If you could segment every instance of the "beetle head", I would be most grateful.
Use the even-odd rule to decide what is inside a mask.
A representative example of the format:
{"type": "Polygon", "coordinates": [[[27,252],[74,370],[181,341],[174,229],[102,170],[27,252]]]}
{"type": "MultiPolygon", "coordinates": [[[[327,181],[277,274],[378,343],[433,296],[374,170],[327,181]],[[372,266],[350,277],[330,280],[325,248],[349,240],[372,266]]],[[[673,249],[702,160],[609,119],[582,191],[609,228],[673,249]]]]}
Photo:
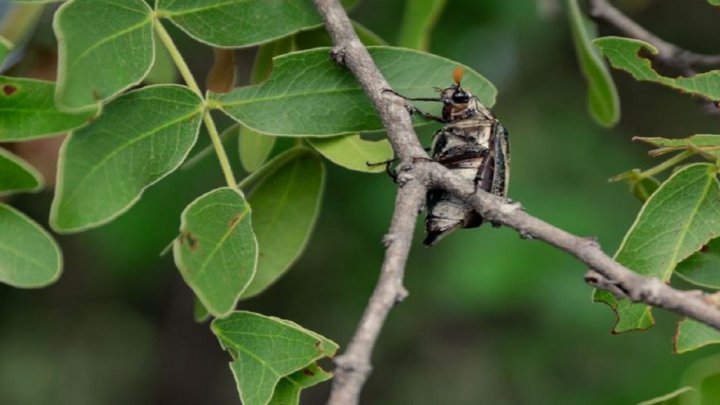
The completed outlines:
{"type": "Polygon", "coordinates": [[[461,83],[464,71],[462,66],[457,66],[453,73],[454,84],[449,87],[442,90],[441,93],[441,98],[444,104],[452,109],[453,112],[459,112],[465,110],[473,97],[471,93],[462,88],[461,83]]]}

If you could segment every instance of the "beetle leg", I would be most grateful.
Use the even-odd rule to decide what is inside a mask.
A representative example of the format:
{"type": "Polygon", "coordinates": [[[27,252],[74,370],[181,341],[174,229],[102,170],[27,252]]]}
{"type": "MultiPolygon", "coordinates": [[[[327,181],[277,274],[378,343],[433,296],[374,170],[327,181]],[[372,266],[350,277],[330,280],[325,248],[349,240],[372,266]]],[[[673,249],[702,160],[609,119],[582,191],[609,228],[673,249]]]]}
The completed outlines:
{"type": "Polygon", "coordinates": [[[397,183],[397,175],[396,171],[392,169],[391,165],[399,160],[399,158],[395,158],[384,161],[378,162],[366,162],[367,167],[374,167],[382,165],[385,165],[385,171],[393,181],[393,182],[397,183]]]}
{"type": "Polygon", "coordinates": [[[420,110],[416,107],[411,105],[407,105],[406,107],[411,114],[419,115],[427,119],[442,123],[447,123],[442,117],[436,116],[429,113],[424,112],[420,110]]]}
{"type": "MultiPolygon", "coordinates": [[[[424,112],[420,110],[416,107],[409,104],[405,106],[411,114],[419,115],[427,119],[435,121],[442,123],[447,123],[447,121],[440,117],[424,112]]],[[[384,89],[383,92],[388,92],[393,94],[405,100],[412,101],[421,101],[442,102],[443,100],[437,97],[435,98],[412,98],[404,96],[391,89],[384,89]]]]}

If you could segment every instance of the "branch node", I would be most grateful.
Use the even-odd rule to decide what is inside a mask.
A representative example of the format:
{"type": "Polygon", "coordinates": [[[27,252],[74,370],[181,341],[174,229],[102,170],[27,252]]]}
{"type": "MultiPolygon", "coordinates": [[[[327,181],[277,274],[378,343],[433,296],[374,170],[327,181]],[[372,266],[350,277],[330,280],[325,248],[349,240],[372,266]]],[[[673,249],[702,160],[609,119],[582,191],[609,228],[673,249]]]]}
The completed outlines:
{"type": "Polygon", "coordinates": [[[648,278],[642,287],[630,292],[630,299],[636,302],[644,302],[655,306],[659,305],[661,301],[660,296],[662,288],[667,285],[657,278],[648,278]]]}
{"type": "Polygon", "coordinates": [[[399,303],[403,301],[409,296],[409,292],[408,291],[403,285],[399,285],[397,289],[396,298],[396,303],[399,303]]]}
{"type": "Polygon", "coordinates": [[[583,239],[590,248],[602,249],[601,248],[601,246],[597,237],[593,236],[587,236],[589,237],[584,237],[583,239]]]}
{"type": "Polygon", "coordinates": [[[627,294],[623,288],[617,282],[608,279],[604,276],[596,271],[589,268],[584,277],[585,282],[592,287],[609,291],[615,298],[620,299],[628,298],[627,294]]]}
{"type": "Polygon", "coordinates": [[[335,357],[334,362],[336,367],[350,373],[358,373],[366,375],[370,374],[372,370],[372,366],[366,361],[359,359],[352,358],[349,356],[343,355],[335,357]]]}
{"type": "Polygon", "coordinates": [[[385,234],[382,239],[382,242],[385,248],[387,248],[391,246],[396,240],[397,239],[395,235],[391,234],[385,234]]]}
{"type": "Polygon", "coordinates": [[[347,51],[344,46],[336,46],[331,50],[330,54],[331,58],[335,64],[341,67],[345,67],[346,63],[345,58],[346,60],[347,51]]]}
{"type": "Polygon", "coordinates": [[[398,185],[398,187],[403,187],[409,182],[415,179],[416,177],[413,171],[414,166],[412,163],[402,162],[396,169],[396,182],[398,185]]]}
{"type": "Polygon", "coordinates": [[[520,238],[526,240],[533,240],[534,238],[534,237],[529,231],[521,230],[518,233],[520,238]]]}
{"type": "Polygon", "coordinates": [[[697,290],[692,292],[697,293],[702,297],[702,300],[706,303],[715,307],[716,307],[720,308],[720,292],[718,292],[711,294],[706,294],[699,290],[697,290]]]}

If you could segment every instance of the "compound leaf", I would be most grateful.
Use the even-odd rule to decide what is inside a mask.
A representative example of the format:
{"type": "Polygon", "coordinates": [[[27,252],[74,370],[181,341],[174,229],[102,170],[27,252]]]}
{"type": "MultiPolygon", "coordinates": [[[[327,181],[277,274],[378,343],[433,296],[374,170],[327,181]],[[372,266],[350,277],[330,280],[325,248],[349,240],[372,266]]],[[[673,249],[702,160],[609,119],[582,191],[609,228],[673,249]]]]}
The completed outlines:
{"type": "MultiPolygon", "coordinates": [[[[625,237],[615,256],[616,260],[639,274],[658,278],[663,281],[669,281],[676,265],[700,249],[710,240],[720,236],[720,186],[716,180],[717,169],[712,165],[699,163],[686,166],[677,171],[657,189],[646,202],[625,237]]],[[[626,299],[616,300],[614,296],[604,291],[596,291],[595,299],[611,306],[618,315],[618,320],[612,331],[616,333],[648,328],[654,324],[650,307],[646,305],[633,303],[626,299]]]]}
{"type": "Polygon", "coordinates": [[[316,364],[313,364],[285,377],[277,384],[273,396],[268,405],[299,405],[301,391],[306,388],[319,384],[332,378],[333,374],[324,370],[316,364]]]}
{"type": "MultiPolygon", "coordinates": [[[[278,384],[284,378],[313,365],[321,358],[333,356],[337,350],[337,344],[292,322],[245,311],[233,312],[228,318],[214,320],[211,325],[212,332],[218,337],[221,344],[234,357],[230,366],[236,381],[241,400],[244,405],[265,405],[270,401],[278,384]]],[[[281,386],[280,396],[288,391],[281,386]]]]}
{"type": "Polygon", "coordinates": [[[445,0],[406,0],[404,13],[398,41],[399,46],[418,50],[427,51],[429,46],[429,40],[430,34],[447,1],[445,0]]]}
{"type": "Polygon", "coordinates": [[[591,41],[594,36],[594,25],[582,13],[578,4],[578,0],[567,0],[572,36],[579,64],[588,84],[588,106],[592,117],[601,125],[609,127],[615,125],[620,117],[620,103],[617,90],[607,67],[591,41]]]}
{"type": "Polygon", "coordinates": [[[308,138],[311,145],[321,154],[330,161],[348,169],[362,172],[375,173],[384,172],[386,169],[386,165],[381,163],[393,159],[394,153],[388,140],[384,139],[376,141],[363,140],[359,135],[353,134],[327,138],[308,138]]]}
{"type": "Polygon", "coordinates": [[[59,46],[58,82],[56,99],[60,107],[69,110],[82,110],[94,107],[98,102],[114,96],[143,80],[150,70],[154,59],[154,43],[152,29],[153,20],[152,11],[144,0],[73,0],[62,5],[55,16],[55,30],[59,46]]]}
{"type": "Polygon", "coordinates": [[[302,29],[320,25],[322,21],[314,5],[312,0],[157,0],[157,9],[161,16],[169,18],[176,25],[197,40],[219,47],[245,47],[263,43],[295,33],[302,29]]]}
{"type": "Polygon", "coordinates": [[[716,70],[687,77],[681,77],[673,78],[660,75],[652,68],[651,62],[647,57],[640,55],[641,51],[656,55],[659,51],[650,44],[639,40],[619,37],[603,37],[592,41],[609,60],[613,67],[623,70],[631,74],[636,80],[654,82],[683,92],[702,96],[715,101],[720,100],[720,71],[716,70]]]}
{"type": "Polygon", "coordinates": [[[685,318],[678,322],[676,334],[673,340],[674,346],[675,353],[683,353],[698,349],[707,345],[720,343],[720,331],[712,327],[697,321],[685,318]]]}
{"type": "Polygon", "coordinates": [[[42,228],[32,220],[20,212],[5,204],[0,203],[0,282],[19,288],[35,288],[49,285],[58,279],[62,270],[62,256],[59,248],[51,236],[42,228]]]}
{"type": "Polygon", "coordinates": [[[145,189],[175,170],[183,161],[196,141],[202,116],[202,100],[186,87],[174,85],[157,85],[126,93],[106,106],[102,114],[88,126],[74,132],[67,138],[61,150],[60,157],[57,188],[51,211],[51,224],[54,229],[63,232],[74,232],[101,225],[110,221],[126,211],[139,199],[145,189]]]}
{"type": "Polygon", "coordinates": [[[29,79],[0,76],[0,125],[0,141],[21,141],[54,135],[68,131],[83,125],[95,115],[95,111],[76,113],[63,112],[56,108],[54,98],[55,85],[51,82],[29,79]]]}
{"type": "Polygon", "coordinates": [[[302,253],[314,227],[319,211],[324,187],[325,173],[323,162],[309,149],[301,148],[282,155],[267,163],[268,169],[261,169],[257,172],[262,176],[248,195],[248,199],[253,209],[253,225],[258,241],[260,252],[256,276],[242,297],[246,298],[259,294],[288,270],[291,265],[302,253]]]}
{"type": "MultiPolygon", "coordinates": [[[[238,88],[229,93],[211,95],[226,113],[246,126],[263,133],[292,136],[327,136],[381,130],[382,125],[378,116],[359,84],[348,70],[335,65],[329,57],[330,48],[318,48],[284,55],[274,58],[275,67],[269,79],[262,84],[238,88]]],[[[402,48],[382,47],[368,47],[370,54],[395,91],[409,97],[433,97],[433,87],[450,84],[453,71],[458,64],[442,57],[402,48]]],[[[493,85],[479,74],[467,67],[462,85],[477,96],[483,104],[491,107],[494,103],[496,91],[493,85]]],[[[439,108],[438,103],[417,105],[426,109],[439,108]]]]}
{"type": "Polygon", "coordinates": [[[175,241],[173,247],[175,262],[186,282],[191,288],[202,305],[213,316],[220,317],[228,315],[232,312],[241,294],[252,280],[257,265],[258,246],[251,224],[250,207],[241,192],[228,188],[218,188],[199,197],[186,207],[182,214],[180,235],[175,241]]]}
{"type": "Polygon", "coordinates": [[[15,192],[26,191],[36,191],[42,188],[43,182],[41,174],[34,168],[25,161],[0,147],[0,196],[15,192]]]}

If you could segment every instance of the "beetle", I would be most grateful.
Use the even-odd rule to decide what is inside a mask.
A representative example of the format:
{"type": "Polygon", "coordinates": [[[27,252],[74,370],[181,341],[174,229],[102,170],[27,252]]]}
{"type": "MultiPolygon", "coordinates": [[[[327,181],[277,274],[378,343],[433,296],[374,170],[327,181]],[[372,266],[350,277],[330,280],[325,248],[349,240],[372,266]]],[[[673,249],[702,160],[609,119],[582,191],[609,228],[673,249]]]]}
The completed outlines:
{"type": "MultiPolygon", "coordinates": [[[[423,112],[411,105],[407,106],[410,112],[446,124],[434,134],[430,150],[432,159],[470,181],[478,188],[502,197],[506,196],[509,183],[510,167],[509,133],[491,111],[481,103],[479,99],[461,86],[463,67],[459,65],[453,72],[453,84],[449,87],[436,90],[441,94],[437,98],[409,98],[393,92],[404,99],[412,101],[434,101],[443,103],[442,116],[436,116],[423,112]]],[[[425,228],[427,235],[423,243],[427,246],[431,246],[456,229],[478,227],[483,223],[483,219],[478,212],[458,198],[444,190],[431,189],[427,191],[425,228]]]]}

